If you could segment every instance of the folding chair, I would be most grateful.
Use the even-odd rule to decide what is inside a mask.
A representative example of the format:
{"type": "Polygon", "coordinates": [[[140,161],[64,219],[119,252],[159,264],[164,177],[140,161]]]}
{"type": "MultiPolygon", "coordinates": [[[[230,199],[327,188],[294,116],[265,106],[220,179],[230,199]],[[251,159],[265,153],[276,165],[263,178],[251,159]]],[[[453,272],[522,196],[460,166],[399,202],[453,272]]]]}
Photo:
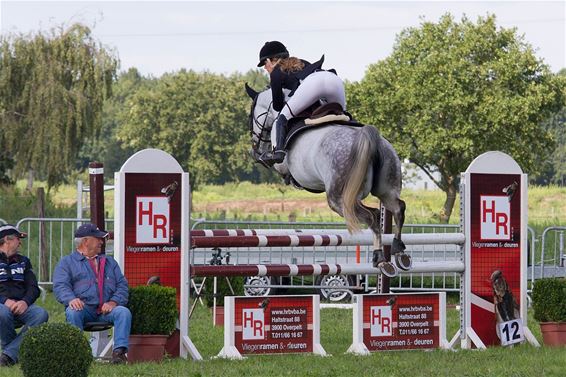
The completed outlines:
{"type": "Polygon", "coordinates": [[[110,334],[109,330],[113,327],[112,323],[101,321],[97,321],[93,322],[86,322],[83,327],[84,331],[91,332],[91,335],[89,341],[91,348],[93,357],[98,357],[96,358],[104,357],[111,353],[113,345],[113,339],[110,334]]]}

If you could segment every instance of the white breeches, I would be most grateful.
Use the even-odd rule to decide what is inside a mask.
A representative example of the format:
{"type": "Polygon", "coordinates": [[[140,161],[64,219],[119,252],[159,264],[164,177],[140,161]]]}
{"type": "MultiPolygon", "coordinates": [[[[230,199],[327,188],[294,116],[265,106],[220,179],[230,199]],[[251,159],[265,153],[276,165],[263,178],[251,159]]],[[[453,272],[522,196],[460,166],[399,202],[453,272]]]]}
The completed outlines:
{"type": "Polygon", "coordinates": [[[281,112],[288,120],[295,115],[297,115],[314,103],[320,100],[328,103],[335,102],[340,104],[345,111],[346,109],[345,91],[343,81],[334,73],[326,71],[319,71],[311,74],[305,78],[292,96],[288,99],[287,103],[283,108],[281,112]]]}
{"type": "MultiPolygon", "coordinates": [[[[319,71],[311,74],[305,78],[295,92],[292,97],[290,97],[280,113],[288,119],[290,119],[299,114],[317,101],[322,101],[328,103],[336,102],[340,104],[345,111],[346,109],[346,104],[344,84],[342,80],[334,73],[326,71],[319,71]]],[[[275,147],[276,133],[276,127],[274,126],[271,133],[271,138],[273,146],[275,147]]]]}

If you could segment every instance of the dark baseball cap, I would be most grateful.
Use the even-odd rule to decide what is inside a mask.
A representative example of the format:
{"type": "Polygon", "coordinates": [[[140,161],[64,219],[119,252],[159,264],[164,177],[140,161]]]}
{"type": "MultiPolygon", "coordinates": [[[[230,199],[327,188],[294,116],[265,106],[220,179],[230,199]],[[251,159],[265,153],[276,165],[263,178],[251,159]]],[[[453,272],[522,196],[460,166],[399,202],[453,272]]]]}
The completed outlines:
{"type": "Polygon", "coordinates": [[[90,223],[87,223],[82,225],[78,228],[77,229],[75,233],[75,238],[92,237],[100,238],[104,238],[109,235],[107,231],[101,230],[94,224],[90,223]]]}
{"type": "Polygon", "coordinates": [[[9,224],[5,224],[0,226],[0,239],[5,237],[6,236],[11,235],[15,235],[19,237],[17,238],[26,238],[28,234],[19,231],[14,225],[9,224]]]}

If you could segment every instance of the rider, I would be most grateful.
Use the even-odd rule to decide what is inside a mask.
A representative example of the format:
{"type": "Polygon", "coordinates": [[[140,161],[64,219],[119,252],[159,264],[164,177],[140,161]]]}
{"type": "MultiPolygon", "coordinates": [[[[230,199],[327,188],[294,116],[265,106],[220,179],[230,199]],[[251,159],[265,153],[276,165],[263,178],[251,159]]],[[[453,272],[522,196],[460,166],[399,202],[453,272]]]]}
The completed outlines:
{"type": "Polygon", "coordinates": [[[280,163],[284,160],[286,153],[283,148],[287,131],[287,121],[296,116],[317,101],[328,103],[335,102],[341,105],[342,109],[346,110],[344,85],[341,79],[332,71],[326,71],[321,68],[324,60],[324,56],[318,61],[312,64],[307,61],[290,56],[286,47],[280,41],[268,41],[260,50],[258,67],[264,67],[269,74],[273,100],[273,108],[280,112],[272,131],[272,142],[275,151],[264,153],[260,159],[269,164],[280,163]],[[290,90],[289,97],[286,103],[283,89],[290,90]]]}

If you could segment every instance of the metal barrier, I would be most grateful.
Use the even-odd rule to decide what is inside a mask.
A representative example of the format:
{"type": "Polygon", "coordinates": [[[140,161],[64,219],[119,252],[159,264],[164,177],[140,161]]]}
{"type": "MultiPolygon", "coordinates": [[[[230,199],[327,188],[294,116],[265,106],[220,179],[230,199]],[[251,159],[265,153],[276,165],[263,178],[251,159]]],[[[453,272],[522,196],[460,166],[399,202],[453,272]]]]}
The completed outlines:
{"type": "MultiPolygon", "coordinates": [[[[40,285],[51,285],[53,281],[53,272],[57,264],[62,257],[69,254],[75,249],[74,242],[74,232],[80,224],[90,222],[90,219],[54,218],[23,218],[15,224],[20,230],[28,234],[27,238],[23,239],[20,253],[26,256],[30,259],[40,285]]],[[[113,254],[113,242],[109,241],[106,245],[106,253],[113,254]]],[[[113,228],[113,220],[105,220],[105,226],[107,230],[113,228]]]]}
{"type": "MultiPolygon", "coordinates": [[[[234,265],[245,264],[317,264],[321,263],[342,264],[353,264],[358,262],[355,247],[347,246],[312,246],[306,247],[232,248],[221,250],[194,249],[190,257],[191,264],[204,265],[214,262],[234,265]]],[[[74,233],[77,227],[90,219],[62,218],[24,218],[17,222],[16,226],[28,234],[28,238],[22,240],[21,253],[30,258],[41,285],[52,285],[53,270],[60,259],[74,250],[74,233]]],[[[566,227],[559,226],[545,228],[539,239],[532,228],[528,227],[529,259],[528,279],[531,283],[536,279],[544,277],[566,276],[565,258],[566,227]]],[[[399,277],[391,281],[391,290],[459,291],[459,280],[456,273],[402,273],[399,277]]],[[[345,229],[344,223],[334,222],[292,222],[212,221],[200,219],[193,222],[192,229],[228,229],[245,228],[268,229],[345,229]]],[[[414,262],[436,262],[457,260],[460,251],[457,245],[414,245],[406,247],[414,262]]],[[[319,279],[304,276],[291,278],[273,278],[272,282],[278,284],[264,285],[271,288],[298,288],[323,289],[319,279]]],[[[427,233],[459,233],[459,225],[433,224],[405,224],[404,233],[416,234],[427,233]]],[[[350,280],[351,288],[370,290],[372,285],[369,276],[359,276],[350,280]]],[[[367,263],[371,261],[372,251],[370,246],[360,246],[359,263],[367,263]]],[[[113,255],[113,240],[106,244],[106,253],[113,255]]],[[[113,219],[106,219],[105,224],[106,229],[113,229],[113,219]]],[[[255,281],[253,288],[264,287],[255,281]]]]}
{"type": "MultiPolygon", "coordinates": [[[[565,238],[566,226],[553,226],[545,229],[542,234],[540,244],[541,242],[540,263],[537,264],[539,273],[537,278],[550,277],[562,277],[566,276],[565,260],[566,258],[564,253],[565,249],[565,238]]],[[[533,264],[533,271],[535,267],[535,264],[533,264]]]]}

